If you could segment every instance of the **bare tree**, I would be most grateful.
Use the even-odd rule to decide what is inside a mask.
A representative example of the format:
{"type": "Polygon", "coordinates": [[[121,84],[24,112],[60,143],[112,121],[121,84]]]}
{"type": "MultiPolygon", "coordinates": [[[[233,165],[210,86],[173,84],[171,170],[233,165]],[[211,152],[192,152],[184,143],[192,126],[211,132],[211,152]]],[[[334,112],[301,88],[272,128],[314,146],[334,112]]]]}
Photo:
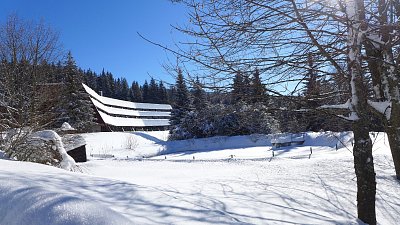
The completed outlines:
{"type": "Polygon", "coordinates": [[[357,198],[358,206],[358,216],[361,220],[370,224],[376,224],[375,209],[375,200],[376,184],[372,153],[372,145],[369,135],[371,110],[385,117],[386,129],[390,142],[397,178],[400,174],[400,127],[399,60],[399,28],[398,24],[400,4],[398,0],[393,1],[379,0],[273,0],[267,1],[255,0],[182,0],[191,10],[189,15],[190,25],[175,28],[191,36],[191,40],[178,47],[177,50],[156,44],[195,64],[207,72],[210,86],[217,84],[224,86],[240,71],[246,73],[258,68],[263,77],[264,84],[268,84],[269,91],[278,95],[284,93],[290,95],[299,91],[302,87],[301,83],[307,73],[309,58],[313,57],[313,71],[336,80],[347,81],[346,90],[337,90],[337,93],[345,93],[349,98],[340,108],[347,107],[348,115],[340,115],[352,123],[355,137],[355,145],[353,151],[358,190],[357,198]]]}
{"type": "Polygon", "coordinates": [[[26,135],[33,131],[51,124],[55,118],[54,106],[44,98],[50,97],[42,89],[47,78],[48,72],[44,70],[46,64],[53,62],[60,56],[61,48],[58,38],[58,34],[49,27],[42,21],[38,23],[24,21],[20,19],[15,15],[10,15],[7,20],[6,23],[0,26],[0,127],[1,131],[15,129],[19,132],[13,132],[14,137],[9,139],[16,143],[7,146],[17,146],[26,135]]]}

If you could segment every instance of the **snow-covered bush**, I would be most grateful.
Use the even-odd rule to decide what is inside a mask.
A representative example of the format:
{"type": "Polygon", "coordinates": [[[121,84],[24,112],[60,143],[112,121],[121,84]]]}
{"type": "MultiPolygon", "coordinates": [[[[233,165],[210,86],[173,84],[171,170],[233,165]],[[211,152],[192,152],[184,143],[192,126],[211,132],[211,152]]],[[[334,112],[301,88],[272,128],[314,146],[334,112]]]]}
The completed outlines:
{"type": "Polygon", "coordinates": [[[130,135],[126,137],[125,143],[125,147],[128,149],[134,150],[138,147],[139,143],[135,136],[134,135],[130,135]]]}
{"type": "Polygon", "coordinates": [[[55,131],[49,130],[39,131],[34,133],[28,129],[22,129],[25,130],[15,129],[8,132],[3,140],[2,147],[9,158],[21,161],[25,161],[39,163],[59,167],[68,170],[74,170],[76,166],[74,160],[67,154],[60,137],[55,131]]]}
{"type": "Polygon", "coordinates": [[[267,108],[261,104],[253,104],[249,105],[243,104],[230,105],[218,104],[208,105],[208,106],[201,110],[188,112],[181,120],[180,124],[175,125],[171,131],[170,139],[175,140],[181,139],[198,138],[217,136],[224,136],[245,135],[257,133],[264,134],[274,133],[279,131],[279,123],[267,112],[267,108]]]}

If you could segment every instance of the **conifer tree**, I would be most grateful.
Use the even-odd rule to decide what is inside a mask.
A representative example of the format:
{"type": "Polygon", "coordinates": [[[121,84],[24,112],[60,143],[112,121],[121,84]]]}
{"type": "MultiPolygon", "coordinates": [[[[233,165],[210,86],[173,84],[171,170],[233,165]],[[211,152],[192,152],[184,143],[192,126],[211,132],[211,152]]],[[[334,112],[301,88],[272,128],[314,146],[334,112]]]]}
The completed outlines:
{"type": "Polygon", "coordinates": [[[319,105],[318,98],[320,95],[320,82],[318,79],[318,75],[314,64],[314,60],[312,54],[308,54],[308,71],[305,84],[306,89],[305,90],[305,95],[308,107],[313,108],[317,107],[319,105]]]}
{"type": "Polygon", "coordinates": [[[120,91],[121,99],[124,100],[129,100],[129,86],[127,81],[126,78],[121,78],[121,82],[120,91]]]}
{"type": "Polygon", "coordinates": [[[262,84],[259,71],[260,70],[256,69],[253,75],[252,84],[251,82],[252,90],[252,97],[251,99],[253,103],[260,102],[266,102],[267,100],[266,89],[264,85],[262,84]]]}
{"type": "Polygon", "coordinates": [[[122,93],[122,89],[121,80],[122,79],[118,78],[114,81],[115,93],[114,98],[118,99],[123,100],[122,93]]]}
{"type": "Polygon", "coordinates": [[[243,100],[244,96],[244,85],[243,76],[241,72],[237,72],[233,80],[233,89],[231,93],[232,95],[232,99],[235,103],[236,102],[243,100]]]}
{"type": "Polygon", "coordinates": [[[249,97],[251,97],[253,93],[252,92],[251,81],[250,77],[246,75],[239,71],[235,75],[234,79],[233,80],[233,89],[231,93],[233,102],[238,102],[243,101],[241,102],[246,102],[250,101],[249,97]]]}
{"type": "Polygon", "coordinates": [[[63,101],[63,121],[67,122],[76,129],[80,131],[88,131],[93,124],[94,118],[94,113],[87,95],[83,89],[82,82],[83,79],[82,74],[78,69],[70,51],[67,56],[67,60],[65,64],[64,71],[65,81],[64,85],[64,89],[65,97],[63,101]]]}
{"type": "Polygon", "coordinates": [[[159,101],[158,90],[158,86],[154,78],[151,78],[149,85],[148,102],[151,103],[158,103],[159,101]]]}
{"type": "Polygon", "coordinates": [[[166,104],[168,102],[167,91],[162,81],[160,81],[158,85],[158,90],[159,102],[156,103],[166,104]]]}
{"type": "Polygon", "coordinates": [[[150,97],[149,94],[150,96],[149,91],[149,85],[146,79],[145,81],[141,89],[142,89],[142,101],[145,102],[149,102],[150,97]]]}
{"type": "Polygon", "coordinates": [[[176,91],[174,97],[174,101],[170,119],[171,126],[170,135],[171,133],[170,139],[180,139],[185,138],[185,132],[186,134],[185,128],[181,126],[184,122],[185,117],[187,116],[191,109],[191,105],[190,96],[188,89],[185,83],[181,69],[178,69],[178,72],[175,85],[176,91]]]}
{"type": "Polygon", "coordinates": [[[201,82],[200,82],[198,77],[196,77],[196,79],[194,83],[193,92],[193,105],[197,112],[205,108],[207,104],[206,103],[206,95],[204,90],[203,89],[201,82]]]}
{"type": "Polygon", "coordinates": [[[130,93],[131,97],[131,101],[136,102],[141,102],[143,101],[142,96],[142,92],[140,87],[138,83],[139,82],[133,81],[131,87],[130,93]]]}
{"type": "Polygon", "coordinates": [[[112,73],[108,72],[106,72],[106,82],[107,88],[106,88],[108,92],[109,93],[103,94],[108,97],[114,98],[116,97],[115,84],[116,83],[112,73]]]}

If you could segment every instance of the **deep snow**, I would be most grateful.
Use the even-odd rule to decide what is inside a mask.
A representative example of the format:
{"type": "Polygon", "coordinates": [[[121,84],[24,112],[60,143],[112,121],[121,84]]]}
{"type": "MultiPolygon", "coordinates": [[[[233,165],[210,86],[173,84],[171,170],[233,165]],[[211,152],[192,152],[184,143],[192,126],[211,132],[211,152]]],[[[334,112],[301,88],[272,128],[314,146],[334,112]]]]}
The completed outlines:
{"type": "MultiPolygon", "coordinates": [[[[0,159],[0,224],[45,224],[305,224],[358,224],[356,217],[356,186],[351,149],[352,133],[308,133],[304,146],[295,146],[273,149],[270,143],[271,137],[262,135],[230,137],[218,137],[206,139],[166,142],[166,132],[141,132],[136,134],[122,133],[99,133],[83,135],[87,142],[89,162],[80,164],[83,173],[75,173],[42,165],[0,159]],[[111,154],[116,158],[103,159],[89,156],[100,153],[111,154]],[[134,150],[127,148],[128,139],[137,141],[134,150]],[[314,152],[310,157],[310,146],[314,152]]],[[[374,156],[377,178],[377,215],[379,224],[398,224],[400,207],[399,183],[394,177],[394,170],[387,142],[383,134],[374,134],[374,156]]]]}

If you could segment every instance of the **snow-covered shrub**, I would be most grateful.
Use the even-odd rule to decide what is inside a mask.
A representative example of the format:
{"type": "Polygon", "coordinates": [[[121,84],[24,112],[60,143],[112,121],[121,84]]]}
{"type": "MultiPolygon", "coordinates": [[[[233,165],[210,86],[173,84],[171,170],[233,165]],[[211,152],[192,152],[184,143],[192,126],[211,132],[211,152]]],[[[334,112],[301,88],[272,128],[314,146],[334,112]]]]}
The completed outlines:
{"type": "Polygon", "coordinates": [[[22,160],[27,157],[24,155],[29,155],[29,153],[25,154],[23,152],[19,154],[19,146],[24,145],[27,141],[28,137],[32,134],[33,129],[29,127],[22,127],[24,128],[19,128],[11,129],[2,132],[1,137],[0,143],[0,147],[5,153],[9,158],[15,158],[18,154],[18,158],[21,158],[22,160]]]}
{"type": "Polygon", "coordinates": [[[74,170],[76,166],[74,160],[69,156],[64,148],[61,138],[57,133],[51,130],[38,131],[34,133],[25,128],[26,132],[16,131],[10,131],[6,136],[3,143],[4,148],[6,153],[8,157],[16,160],[32,162],[55,166],[68,170],[74,170]]]}
{"type": "Polygon", "coordinates": [[[249,105],[243,104],[228,105],[220,104],[210,104],[201,110],[188,112],[183,118],[179,124],[175,125],[171,131],[170,139],[175,140],[181,139],[198,138],[217,136],[224,136],[245,135],[257,133],[260,134],[265,134],[274,133],[279,131],[279,124],[268,112],[266,107],[261,104],[253,104],[249,105]]]}
{"type": "Polygon", "coordinates": [[[125,147],[128,149],[134,150],[138,147],[139,143],[137,139],[136,139],[134,135],[130,135],[126,137],[125,143],[125,147]]]}

